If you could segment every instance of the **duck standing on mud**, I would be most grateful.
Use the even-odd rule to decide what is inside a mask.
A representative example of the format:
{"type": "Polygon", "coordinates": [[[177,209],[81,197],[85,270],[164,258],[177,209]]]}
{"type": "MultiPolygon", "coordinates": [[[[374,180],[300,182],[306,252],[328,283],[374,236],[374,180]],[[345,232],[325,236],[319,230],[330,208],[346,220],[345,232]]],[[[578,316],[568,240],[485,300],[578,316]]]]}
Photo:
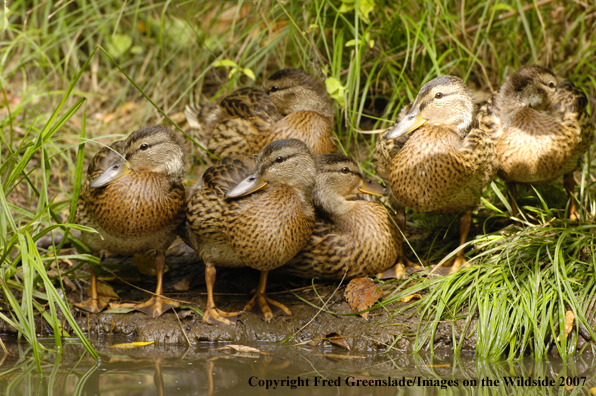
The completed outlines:
{"type": "Polygon", "coordinates": [[[225,312],[216,308],[213,297],[213,287],[216,275],[216,266],[233,267],[250,267],[261,271],[260,281],[255,294],[244,309],[254,312],[268,322],[277,314],[291,314],[287,307],[267,297],[265,293],[268,272],[285,264],[307,244],[313,231],[315,216],[311,196],[315,184],[316,166],[312,154],[304,142],[296,139],[286,139],[272,142],[255,158],[224,158],[219,164],[207,169],[190,195],[187,206],[187,216],[185,240],[198,252],[206,265],[205,274],[208,296],[208,300],[203,322],[210,324],[235,324],[236,318],[241,312],[225,312]]]}
{"type": "MultiPolygon", "coordinates": [[[[400,112],[397,124],[385,132],[376,144],[373,158],[377,172],[391,187],[398,213],[398,221],[401,231],[405,230],[405,207],[431,214],[443,214],[463,211],[460,221],[460,246],[465,243],[471,224],[471,210],[479,203],[482,192],[495,177],[498,166],[495,146],[488,133],[477,128],[476,107],[469,89],[461,79],[454,76],[444,75],[431,80],[422,87],[414,102],[400,112]]],[[[467,262],[461,247],[453,260],[452,273],[467,262]]],[[[409,262],[403,254],[398,260],[397,267],[409,262]]]]}
{"type": "Polygon", "coordinates": [[[518,214],[517,195],[517,184],[543,185],[551,183],[560,177],[564,176],[564,184],[569,196],[569,220],[579,220],[573,190],[575,186],[574,172],[578,167],[579,159],[583,156],[594,139],[594,124],[587,110],[588,101],[585,93],[568,80],[559,81],[553,72],[541,66],[533,65],[523,67],[510,75],[503,84],[482,109],[480,113],[480,127],[488,132],[495,141],[499,162],[498,175],[505,181],[510,192],[510,204],[514,218],[518,214]]]}
{"type": "MultiPolygon", "coordinates": [[[[81,240],[97,254],[104,250],[119,254],[142,253],[156,249],[155,267],[157,278],[157,287],[154,296],[144,303],[138,305],[134,308],[156,318],[169,309],[179,307],[178,303],[164,297],[162,284],[165,265],[165,252],[176,237],[176,229],[184,221],[186,193],[183,181],[186,170],[186,158],[185,142],[182,135],[163,126],[157,125],[143,128],[133,133],[124,141],[118,141],[98,152],[89,165],[87,178],[82,186],[75,218],[76,223],[95,229],[98,233],[82,233],[81,240]]],[[[91,269],[90,299],[75,306],[96,314],[105,308],[106,303],[99,299],[97,289],[97,277],[91,269]]]]}

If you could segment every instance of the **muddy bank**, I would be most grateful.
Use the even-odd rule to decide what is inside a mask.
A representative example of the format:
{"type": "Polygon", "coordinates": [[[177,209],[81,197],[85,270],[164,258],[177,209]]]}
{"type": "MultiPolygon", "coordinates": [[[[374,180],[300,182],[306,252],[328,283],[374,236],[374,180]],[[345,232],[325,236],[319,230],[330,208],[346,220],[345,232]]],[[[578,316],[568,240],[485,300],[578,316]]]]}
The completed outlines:
{"type": "MultiPolygon", "coordinates": [[[[71,311],[82,329],[94,340],[123,336],[127,341],[154,341],[158,344],[195,344],[205,342],[230,342],[247,345],[257,342],[288,342],[283,345],[306,345],[310,347],[330,346],[329,335],[343,336],[351,351],[373,351],[391,349],[404,352],[412,352],[416,336],[425,326],[419,328],[420,318],[413,308],[398,315],[393,314],[396,308],[403,308],[405,303],[397,302],[371,312],[368,320],[354,314],[344,298],[345,284],[338,287],[338,282],[316,280],[314,287],[310,280],[293,277],[278,271],[271,272],[268,284],[268,295],[287,306],[293,315],[275,317],[269,324],[251,313],[244,313],[238,319],[236,326],[215,326],[203,324],[201,315],[189,308],[204,309],[207,301],[204,279],[204,265],[194,252],[181,245],[169,252],[167,260],[169,269],[164,278],[165,296],[180,302],[181,306],[176,312],[170,311],[155,319],[139,312],[90,314],[72,307],[71,311]]],[[[138,271],[131,258],[114,257],[103,260],[107,271],[102,275],[122,299],[118,303],[139,303],[149,298],[149,294],[138,289],[154,291],[156,277],[144,275],[138,271]]],[[[242,311],[258,282],[259,272],[249,269],[233,269],[219,268],[217,274],[215,297],[218,307],[225,311],[242,311]]],[[[461,332],[465,325],[465,315],[455,322],[445,321],[440,323],[434,336],[434,353],[449,355],[453,353],[452,339],[463,340],[462,352],[473,352],[476,344],[475,319],[469,324],[467,336],[461,338],[461,332]]],[[[67,299],[71,304],[85,299],[86,283],[81,282],[81,288],[68,292],[67,299]]],[[[44,322],[37,326],[39,336],[51,335],[51,328],[44,322]]],[[[0,333],[10,333],[15,331],[6,323],[0,320],[0,333]]],[[[398,283],[383,286],[384,297],[391,293],[398,283]]],[[[580,335],[580,348],[587,342],[580,335]]]]}
{"type": "MultiPolygon", "coordinates": [[[[138,312],[119,314],[89,314],[74,308],[70,308],[80,327],[93,338],[115,335],[136,341],[154,341],[158,343],[188,343],[223,341],[245,344],[264,341],[277,342],[290,338],[288,345],[303,343],[313,346],[330,344],[324,339],[329,335],[335,333],[343,336],[352,351],[385,349],[390,346],[399,351],[408,351],[412,349],[419,322],[417,315],[389,315],[393,310],[404,303],[398,303],[371,312],[368,321],[359,316],[338,316],[344,314],[350,314],[352,310],[343,297],[345,285],[337,287],[337,283],[317,280],[314,289],[310,280],[292,277],[279,272],[270,274],[268,289],[270,297],[286,305],[291,310],[292,316],[280,316],[267,323],[251,313],[244,313],[238,319],[236,326],[213,326],[202,323],[200,314],[186,308],[170,311],[155,319],[138,312]],[[322,307],[327,302],[324,312],[315,307],[322,307]]],[[[167,261],[169,269],[164,278],[166,296],[179,301],[183,307],[193,307],[203,310],[207,301],[204,280],[204,266],[194,252],[182,249],[169,253],[167,261]]],[[[238,311],[244,308],[258,282],[258,272],[250,269],[223,269],[218,269],[215,290],[215,298],[219,308],[226,311],[238,311]]],[[[109,283],[119,295],[124,303],[136,303],[148,299],[149,295],[130,286],[120,276],[125,271],[118,271],[116,279],[108,273],[109,283]]],[[[436,348],[450,351],[452,332],[450,323],[442,323],[435,337],[436,348]]],[[[137,273],[134,284],[143,289],[152,291],[155,287],[155,278],[137,273]]],[[[108,269],[123,265],[133,271],[132,258],[107,258],[104,263],[108,269]]],[[[81,282],[81,290],[68,292],[67,299],[72,303],[85,299],[86,283],[81,282]]],[[[464,350],[473,350],[475,343],[475,335],[465,339],[464,350]]],[[[50,334],[50,326],[39,324],[40,335],[50,334]]],[[[5,323],[0,323],[0,332],[14,331],[5,323]]],[[[392,290],[387,286],[385,294],[392,290]]]]}

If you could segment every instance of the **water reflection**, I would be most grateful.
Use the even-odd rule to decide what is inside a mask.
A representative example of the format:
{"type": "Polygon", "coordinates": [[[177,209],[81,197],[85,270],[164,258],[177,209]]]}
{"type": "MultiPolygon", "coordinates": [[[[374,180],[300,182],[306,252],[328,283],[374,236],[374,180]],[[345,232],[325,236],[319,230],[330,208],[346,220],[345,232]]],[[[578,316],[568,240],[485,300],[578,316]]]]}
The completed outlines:
{"type": "MultiPolygon", "coordinates": [[[[47,353],[41,363],[41,376],[26,344],[13,342],[7,344],[11,356],[4,356],[0,364],[0,395],[99,395],[103,396],[164,395],[261,395],[290,393],[294,395],[383,395],[499,395],[504,394],[543,395],[590,395],[590,388],[596,387],[596,364],[592,358],[579,358],[562,361],[538,362],[533,361],[488,363],[469,358],[454,359],[394,353],[350,353],[333,346],[321,347],[282,347],[269,344],[252,346],[260,351],[222,349],[228,344],[173,345],[149,346],[133,349],[110,349],[108,343],[95,343],[101,358],[100,362],[93,361],[77,342],[66,343],[61,353],[47,353]],[[534,385],[526,385],[528,381],[535,381],[534,385]]],[[[46,347],[52,349],[51,340],[47,340],[46,347]]]]}

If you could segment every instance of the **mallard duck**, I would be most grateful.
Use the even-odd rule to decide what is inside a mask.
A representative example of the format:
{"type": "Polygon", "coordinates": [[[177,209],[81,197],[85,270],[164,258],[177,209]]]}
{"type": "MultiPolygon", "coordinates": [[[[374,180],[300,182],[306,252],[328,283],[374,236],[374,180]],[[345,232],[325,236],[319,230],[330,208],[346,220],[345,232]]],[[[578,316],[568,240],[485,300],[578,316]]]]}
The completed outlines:
{"type": "Polygon", "coordinates": [[[295,139],[286,139],[271,143],[259,154],[255,161],[251,158],[224,158],[221,163],[206,170],[189,199],[187,207],[186,240],[199,253],[206,265],[205,273],[208,295],[208,300],[203,322],[210,324],[234,324],[239,312],[225,312],[216,308],[213,298],[213,286],[216,274],[215,266],[234,267],[250,267],[261,271],[260,281],[256,293],[244,309],[251,310],[269,322],[275,314],[290,314],[287,307],[266,297],[265,292],[268,272],[286,263],[307,244],[312,233],[315,219],[311,195],[315,183],[316,169],[315,162],[307,146],[302,141],[295,139]]]}
{"type": "MultiPolygon", "coordinates": [[[[438,77],[424,85],[413,103],[400,113],[399,122],[383,134],[375,146],[374,160],[377,171],[389,185],[395,199],[398,213],[398,223],[401,229],[405,229],[405,206],[417,211],[435,214],[442,214],[463,211],[460,221],[460,245],[464,244],[471,224],[471,209],[479,203],[481,192],[497,174],[497,157],[494,144],[486,132],[477,128],[476,109],[471,93],[462,80],[457,77],[445,75],[438,77]]],[[[452,273],[467,262],[461,247],[453,261],[452,273]]],[[[409,263],[405,257],[400,257],[398,264],[409,263]]]]}
{"type": "Polygon", "coordinates": [[[318,155],[317,162],[318,173],[312,197],[316,212],[316,220],[314,232],[305,248],[280,269],[298,276],[307,277],[320,277],[337,279],[361,277],[383,272],[393,266],[401,252],[401,236],[394,221],[387,210],[378,202],[358,199],[360,194],[383,195],[386,191],[381,185],[364,178],[355,161],[347,156],[333,154],[318,155]]]}
{"type": "Polygon", "coordinates": [[[500,166],[498,174],[506,183],[510,191],[510,201],[513,217],[518,215],[517,198],[517,184],[549,184],[564,175],[564,184],[569,196],[569,219],[579,220],[573,195],[575,183],[573,172],[577,169],[579,160],[587,150],[594,139],[594,125],[586,109],[588,103],[585,93],[568,80],[559,81],[553,72],[541,66],[532,65],[523,67],[507,77],[504,83],[483,108],[480,115],[481,127],[489,132],[495,141],[500,166]]]}
{"type": "Polygon", "coordinates": [[[331,100],[327,94],[325,84],[319,79],[299,69],[285,69],[272,74],[263,85],[263,89],[253,88],[242,88],[223,99],[219,106],[206,110],[196,106],[186,107],[186,115],[191,127],[202,130],[200,140],[208,142],[206,147],[211,152],[221,158],[228,156],[251,155],[259,152],[270,143],[276,140],[292,138],[303,140],[314,155],[335,152],[336,142],[333,135],[334,113],[331,100]]]}
{"type": "MultiPolygon", "coordinates": [[[[165,264],[165,252],[176,237],[176,228],[184,221],[186,192],[183,182],[186,170],[185,157],[185,143],[182,135],[163,126],[156,125],[143,128],[133,133],[124,141],[118,141],[98,152],[89,165],[87,178],[81,189],[75,221],[79,224],[94,228],[98,233],[83,233],[81,239],[96,254],[103,250],[118,254],[131,254],[156,250],[155,268],[157,276],[157,285],[155,296],[134,308],[154,317],[159,316],[168,309],[180,306],[177,302],[163,297],[162,281],[165,264]]],[[[98,298],[95,273],[91,270],[90,300],[75,305],[80,308],[95,313],[99,312],[107,305],[98,298]]]]}

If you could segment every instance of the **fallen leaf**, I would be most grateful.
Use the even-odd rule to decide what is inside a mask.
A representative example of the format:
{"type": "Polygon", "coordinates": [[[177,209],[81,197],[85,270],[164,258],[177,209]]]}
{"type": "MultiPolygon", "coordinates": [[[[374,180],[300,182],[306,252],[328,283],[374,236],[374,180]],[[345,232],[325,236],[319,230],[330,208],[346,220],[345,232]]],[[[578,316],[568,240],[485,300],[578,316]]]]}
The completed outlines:
{"type": "Polygon", "coordinates": [[[315,356],[325,357],[329,357],[331,358],[347,360],[352,359],[364,359],[367,357],[361,356],[346,355],[334,354],[316,354],[315,356]]]}
{"type": "Polygon", "coordinates": [[[173,285],[173,288],[178,291],[185,291],[189,290],[191,281],[192,280],[192,276],[185,278],[173,285]]]}
{"type": "Polygon", "coordinates": [[[103,117],[101,121],[106,124],[110,123],[111,122],[115,119],[116,115],[115,113],[109,113],[104,116],[103,117]]]}
{"type": "Polygon", "coordinates": [[[566,336],[570,335],[569,334],[573,329],[574,318],[575,318],[573,311],[570,310],[566,312],[565,319],[565,328],[566,336]]]}
{"type": "Polygon", "coordinates": [[[576,387],[573,385],[568,385],[566,382],[565,387],[565,389],[569,391],[573,390],[576,387]]]}
{"type": "Polygon", "coordinates": [[[400,300],[402,302],[406,303],[410,301],[415,298],[417,299],[421,299],[422,298],[421,294],[417,293],[415,294],[409,295],[400,300]]]}
{"type": "Polygon", "coordinates": [[[149,341],[147,342],[136,342],[128,343],[116,344],[109,346],[108,347],[108,348],[113,349],[119,348],[120,349],[131,349],[140,347],[150,345],[154,343],[154,341],[149,341]]]}
{"type": "Polygon", "coordinates": [[[130,102],[125,102],[119,109],[121,114],[124,114],[130,112],[135,109],[137,108],[137,104],[134,102],[128,101],[130,102]]]}
{"type": "Polygon", "coordinates": [[[325,336],[326,339],[331,343],[335,345],[339,346],[348,350],[348,351],[351,350],[350,346],[347,341],[341,334],[334,332],[325,336]]]}
{"type": "MultiPolygon", "coordinates": [[[[370,308],[382,295],[382,291],[378,290],[377,286],[368,276],[363,278],[356,278],[351,280],[347,286],[344,293],[344,297],[354,312],[358,312],[370,308]]],[[[368,320],[368,311],[360,314],[364,319],[368,320]]]]}
{"type": "MultiPolygon", "coordinates": [[[[97,282],[97,291],[101,300],[106,302],[110,302],[112,300],[120,300],[120,298],[111,286],[105,283],[101,282],[97,282]]],[[[88,288],[87,290],[87,294],[91,297],[90,293],[91,289],[92,288],[88,288]]]]}
{"type": "Polygon", "coordinates": [[[596,395],[596,387],[592,387],[594,388],[590,388],[590,392],[592,395],[596,395]]]}
{"type": "MultiPolygon", "coordinates": [[[[573,325],[575,317],[572,311],[567,311],[565,317],[565,339],[573,329],[573,325]]],[[[560,341],[560,334],[557,338],[557,341],[560,341]]]]}
{"type": "Polygon", "coordinates": [[[181,318],[182,319],[187,317],[194,313],[196,313],[192,310],[182,310],[184,311],[179,311],[178,314],[179,318],[181,318]]]}
{"type": "Polygon", "coordinates": [[[258,349],[251,347],[248,346],[231,344],[220,348],[215,349],[218,350],[232,350],[236,352],[243,353],[257,354],[272,355],[269,353],[263,352],[258,349]]]}

